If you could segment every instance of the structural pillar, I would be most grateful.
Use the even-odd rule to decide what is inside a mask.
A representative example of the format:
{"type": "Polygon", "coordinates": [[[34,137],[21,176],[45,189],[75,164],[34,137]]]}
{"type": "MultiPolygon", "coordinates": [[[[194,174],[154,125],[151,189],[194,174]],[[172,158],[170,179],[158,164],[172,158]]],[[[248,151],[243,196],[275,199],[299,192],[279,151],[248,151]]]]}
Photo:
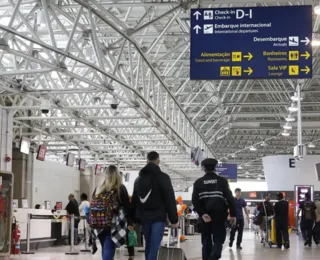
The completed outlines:
{"type": "Polygon", "coordinates": [[[11,172],[12,170],[12,153],[13,131],[13,112],[6,109],[0,107],[0,170],[2,171],[11,172]]]}

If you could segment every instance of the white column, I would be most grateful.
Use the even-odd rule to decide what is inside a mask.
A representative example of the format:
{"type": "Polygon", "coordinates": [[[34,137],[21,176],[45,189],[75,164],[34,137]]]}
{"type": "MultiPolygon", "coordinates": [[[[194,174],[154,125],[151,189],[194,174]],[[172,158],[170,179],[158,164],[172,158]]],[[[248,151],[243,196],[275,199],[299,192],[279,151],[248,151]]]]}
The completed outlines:
{"type": "Polygon", "coordinates": [[[12,171],[12,153],[13,131],[13,112],[0,107],[0,170],[10,172],[12,171]],[[5,161],[7,156],[11,159],[10,162],[5,161]]]}

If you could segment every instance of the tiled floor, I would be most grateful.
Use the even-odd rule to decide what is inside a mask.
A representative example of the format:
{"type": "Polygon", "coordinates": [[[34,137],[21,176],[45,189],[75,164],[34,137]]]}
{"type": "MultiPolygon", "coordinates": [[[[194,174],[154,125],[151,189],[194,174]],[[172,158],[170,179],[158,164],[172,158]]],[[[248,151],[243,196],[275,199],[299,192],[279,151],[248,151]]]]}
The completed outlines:
{"type": "MultiPolygon", "coordinates": [[[[223,252],[222,260],[230,259],[233,260],[296,260],[300,259],[303,260],[320,260],[320,247],[313,246],[312,248],[305,248],[302,242],[296,234],[291,234],[291,248],[288,250],[280,250],[276,248],[263,247],[260,243],[260,238],[254,236],[254,234],[250,232],[245,232],[242,247],[243,245],[243,250],[240,252],[235,249],[229,249],[226,242],[223,252]]],[[[75,256],[66,256],[64,253],[68,251],[69,247],[55,247],[39,250],[33,255],[26,256],[24,255],[20,257],[16,255],[15,259],[42,260],[101,260],[101,255],[100,250],[93,256],[89,253],[81,253],[75,256]]],[[[199,236],[189,237],[189,240],[181,245],[185,252],[188,260],[201,260],[201,245],[199,236]]],[[[127,252],[125,248],[116,252],[116,259],[127,260],[127,252]]],[[[138,253],[137,251],[135,260],[144,260],[143,253],[138,253]]],[[[76,247],[76,251],[82,250],[84,246],[76,247]]]]}

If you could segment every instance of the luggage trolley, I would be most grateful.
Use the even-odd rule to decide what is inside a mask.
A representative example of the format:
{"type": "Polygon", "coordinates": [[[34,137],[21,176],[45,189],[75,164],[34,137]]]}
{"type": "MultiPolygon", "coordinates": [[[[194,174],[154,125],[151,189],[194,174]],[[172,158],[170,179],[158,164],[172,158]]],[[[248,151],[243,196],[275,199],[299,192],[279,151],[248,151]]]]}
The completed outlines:
{"type": "MultiPolygon", "coordinates": [[[[270,248],[275,245],[277,245],[276,236],[276,225],[275,220],[272,216],[271,219],[270,239],[268,243],[270,248]]],[[[288,230],[289,236],[292,230],[292,227],[288,227],[288,230]]],[[[282,244],[284,244],[284,241],[282,241],[282,244]]]]}
{"type": "Polygon", "coordinates": [[[263,245],[265,248],[266,244],[269,244],[269,218],[268,218],[265,204],[264,199],[262,202],[264,210],[264,212],[266,216],[263,216],[263,222],[264,220],[266,224],[265,225],[265,236],[263,241],[263,245]]]}

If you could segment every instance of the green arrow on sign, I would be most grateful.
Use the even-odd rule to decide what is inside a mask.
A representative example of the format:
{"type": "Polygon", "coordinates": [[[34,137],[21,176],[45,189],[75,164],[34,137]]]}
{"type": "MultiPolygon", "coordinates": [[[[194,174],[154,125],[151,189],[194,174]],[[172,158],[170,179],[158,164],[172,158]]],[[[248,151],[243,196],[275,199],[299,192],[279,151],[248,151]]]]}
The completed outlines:
{"type": "Polygon", "coordinates": [[[249,52],[248,51],[248,55],[244,55],[243,57],[248,59],[249,62],[253,57],[253,55],[249,52]]]}
{"type": "Polygon", "coordinates": [[[243,71],[246,73],[248,73],[248,75],[250,75],[254,72],[253,71],[249,66],[248,69],[243,71]]]}
{"type": "Polygon", "coordinates": [[[300,55],[303,57],[305,57],[305,59],[309,59],[310,55],[311,56],[309,52],[307,51],[303,54],[300,55]]]}
{"type": "Polygon", "coordinates": [[[307,66],[306,65],[305,69],[301,69],[302,72],[306,72],[304,73],[307,74],[310,72],[310,68],[307,66]]]}

